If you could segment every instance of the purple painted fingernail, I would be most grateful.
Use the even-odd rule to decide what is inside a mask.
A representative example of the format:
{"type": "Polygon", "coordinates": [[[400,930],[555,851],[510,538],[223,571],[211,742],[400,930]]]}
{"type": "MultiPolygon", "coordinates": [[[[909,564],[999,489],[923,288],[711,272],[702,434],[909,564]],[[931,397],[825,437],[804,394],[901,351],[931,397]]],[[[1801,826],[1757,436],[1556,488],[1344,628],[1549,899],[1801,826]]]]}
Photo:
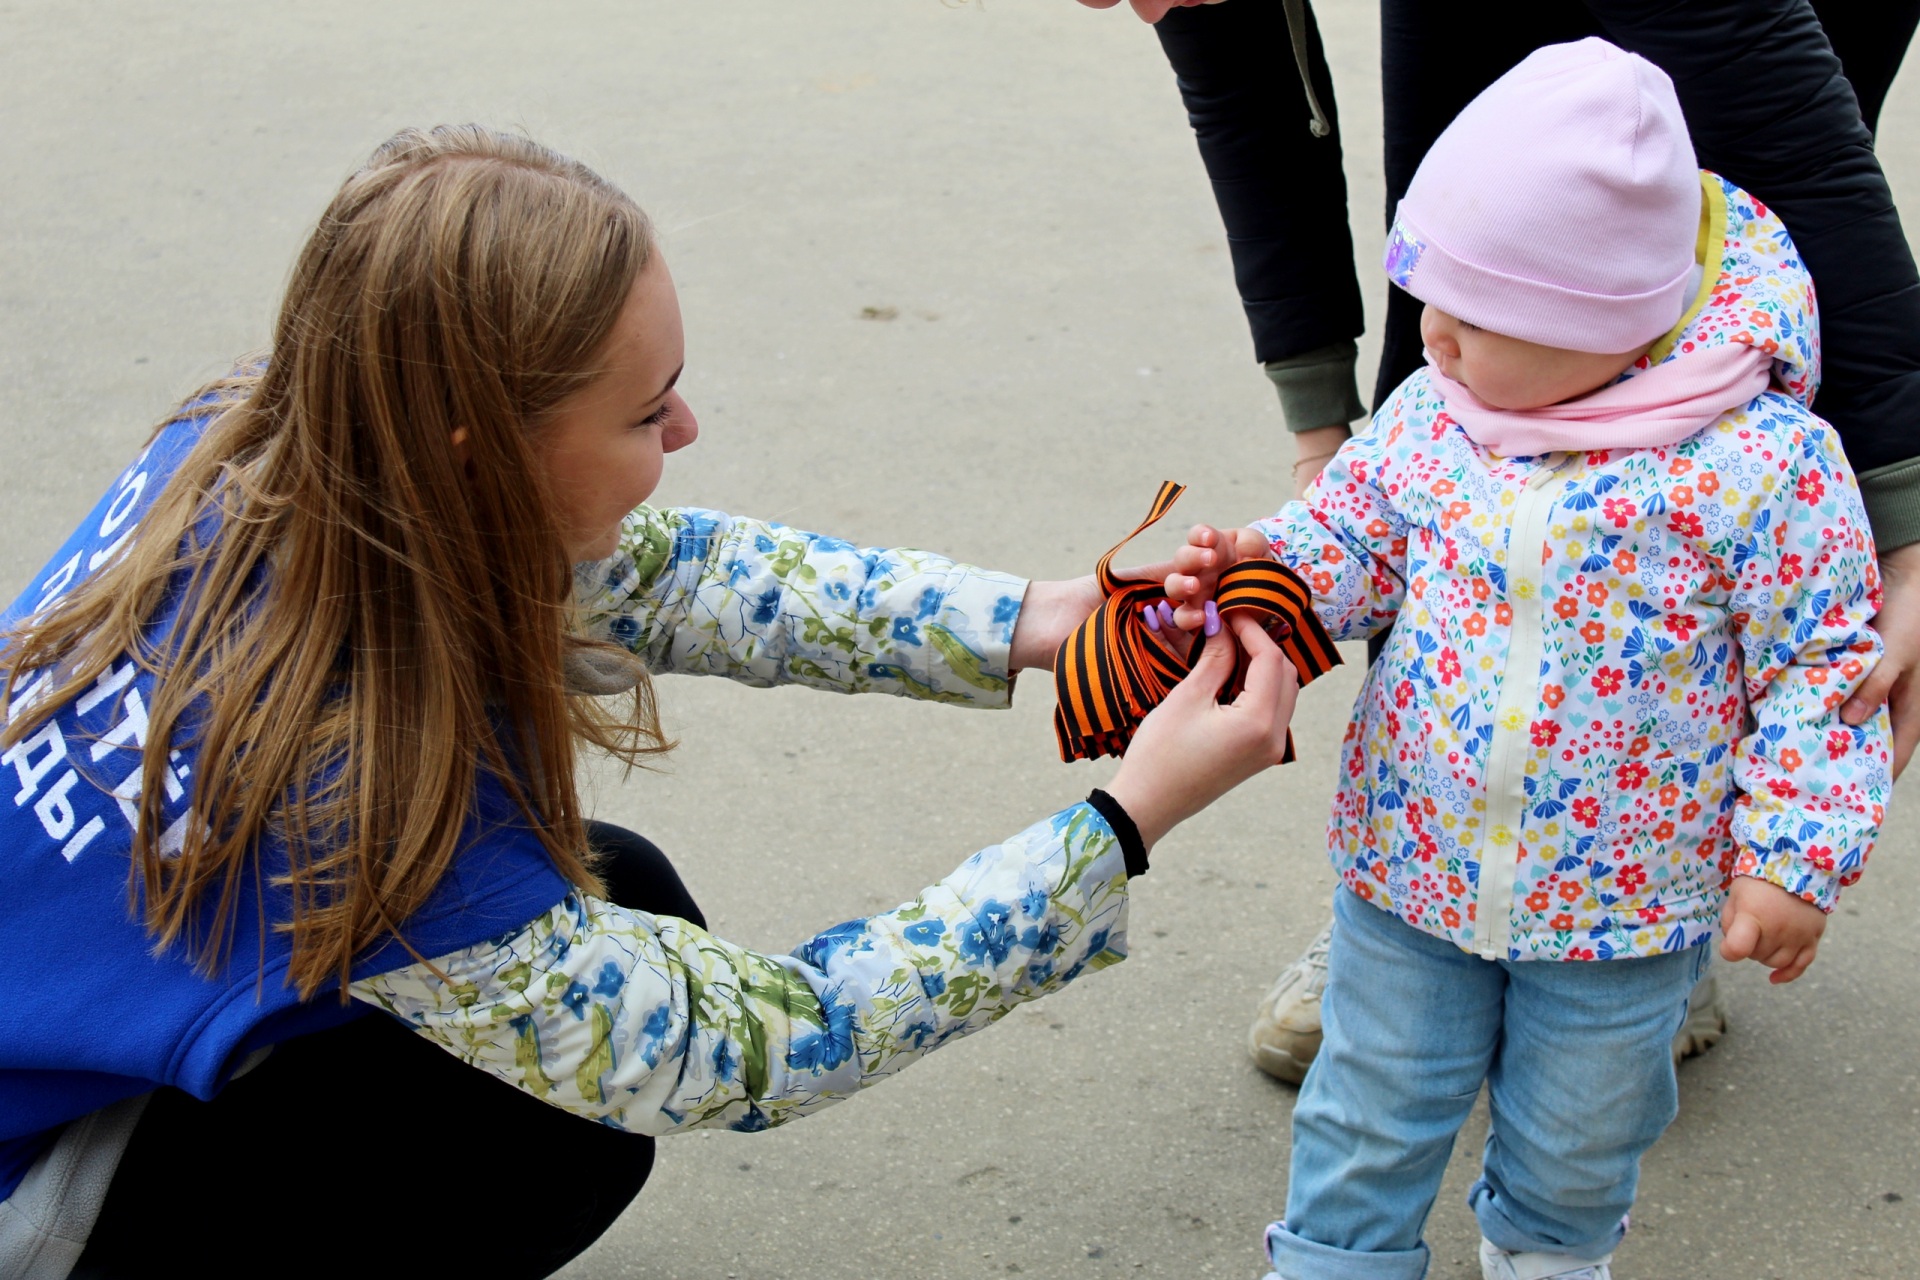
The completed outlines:
{"type": "Polygon", "coordinates": [[[1166,626],[1172,628],[1175,624],[1174,610],[1167,601],[1161,601],[1157,606],[1161,622],[1166,626]]]}
{"type": "Polygon", "coordinates": [[[1141,607],[1141,615],[1149,630],[1158,633],[1161,629],[1154,604],[1146,604],[1141,607]]]}
{"type": "Polygon", "coordinates": [[[1205,636],[1211,637],[1219,633],[1221,624],[1217,606],[1213,601],[1209,600],[1203,606],[1204,623],[1203,630],[1205,636]]]}

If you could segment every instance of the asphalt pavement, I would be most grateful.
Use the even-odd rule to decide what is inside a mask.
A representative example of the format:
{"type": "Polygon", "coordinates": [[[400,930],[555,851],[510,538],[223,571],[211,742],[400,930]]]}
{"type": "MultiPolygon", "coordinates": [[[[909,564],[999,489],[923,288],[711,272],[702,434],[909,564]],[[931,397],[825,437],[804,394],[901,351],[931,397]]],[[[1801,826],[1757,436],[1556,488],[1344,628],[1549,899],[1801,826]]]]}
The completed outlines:
{"type": "MultiPolygon", "coordinates": [[[[1125,10],[1088,11],[1069,0],[772,0],[266,4],[0,3],[0,586],[22,586],[175,400],[264,340],[294,251],[338,181],[396,127],[471,119],[518,127],[582,157],[634,194],[660,224],[689,325],[685,391],[704,425],[698,446],[673,458],[658,498],[768,517],[874,544],[915,544],[1035,577],[1080,574],[1137,519],[1163,477],[1192,485],[1174,520],[1247,521],[1288,497],[1290,448],[1238,308],[1222,233],[1172,80],[1152,34],[1125,10]]],[[[1338,742],[1361,669],[1358,655],[1301,699],[1298,763],[1260,778],[1168,838],[1134,897],[1132,959],[948,1048],[872,1094],[780,1131],[666,1139],[647,1191],[568,1280],[1258,1276],[1260,1230],[1282,1210],[1293,1091],[1258,1074],[1242,1048],[1254,1001],[1322,921],[1332,883],[1320,838],[1338,742]]],[[[1681,1118],[1648,1158],[1621,1280],[1920,1276],[1920,999],[1915,983],[1920,883],[1909,780],[1863,884],[1846,897],[1812,974],[1778,990],[1752,965],[1729,974],[1732,1034],[1683,1072],[1681,1118]]],[[[596,775],[597,813],[646,832],[670,852],[722,936],[783,952],[826,924],[898,903],[976,849],[1083,795],[1111,766],[1056,762],[1046,680],[1026,679],[1006,715],[685,680],[662,682],[666,719],[683,744],[663,775],[596,775]]],[[[382,1178],[483,1275],[486,1237],[565,1202],[566,1172],[445,1116],[405,1137],[406,1161],[382,1178]]],[[[1320,13],[1341,100],[1362,281],[1377,317],[1381,209],[1375,9],[1359,0],[1328,0],[1320,13]]],[[[1464,1133],[1428,1229],[1438,1278],[1476,1277],[1474,1222],[1462,1202],[1484,1131],[1484,1113],[1464,1133]]],[[[1897,83],[1882,124],[1882,158],[1920,226],[1920,89],[1897,83]]]]}

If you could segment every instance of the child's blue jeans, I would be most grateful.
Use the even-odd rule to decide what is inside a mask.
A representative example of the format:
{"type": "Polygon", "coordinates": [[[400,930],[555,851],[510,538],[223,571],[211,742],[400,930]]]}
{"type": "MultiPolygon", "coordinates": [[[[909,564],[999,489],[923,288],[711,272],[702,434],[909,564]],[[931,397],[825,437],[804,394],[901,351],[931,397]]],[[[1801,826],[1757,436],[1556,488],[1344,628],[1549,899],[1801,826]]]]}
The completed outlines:
{"type": "Polygon", "coordinates": [[[1321,1012],[1325,1039],[1296,1104],[1286,1219],[1268,1229],[1268,1248],[1275,1276],[1288,1280],[1421,1280],[1429,1258],[1421,1236],[1455,1139],[1486,1081],[1493,1115],[1480,1178],[1468,1194],[1484,1235],[1501,1248],[1600,1258],[1619,1242],[1636,1190],[1640,1159],[1677,1113],[1677,1089],[1669,1046],[1685,1015],[1687,995],[1710,961],[1707,947],[1657,957],[1588,962],[1501,962],[1484,960],[1419,931],[1343,889],[1336,892],[1334,933],[1321,1012]]]}

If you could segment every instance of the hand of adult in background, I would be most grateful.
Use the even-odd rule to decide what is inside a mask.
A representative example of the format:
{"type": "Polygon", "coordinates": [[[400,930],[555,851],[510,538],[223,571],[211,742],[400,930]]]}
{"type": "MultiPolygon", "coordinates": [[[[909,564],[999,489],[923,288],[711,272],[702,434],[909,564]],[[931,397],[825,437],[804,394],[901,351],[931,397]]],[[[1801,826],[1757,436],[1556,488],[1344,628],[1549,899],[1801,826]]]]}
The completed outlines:
{"type": "Polygon", "coordinates": [[[1331,460],[1351,434],[1347,424],[1338,424],[1294,433],[1295,460],[1292,465],[1292,476],[1297,498],[1302,498],[1313,481],[1331,460]]]}
{"type": "Polygon", "coordinates": [[[1209,638],[1191,673],[1142,722],[1130,742],[1118,773],[1103,789],[1126,810],[1149,849],[1178,822],[1196,814],[1247,779],[1282,760],[1298,689],[1297,672],[1257,621],[1238,613],[1224,619],[1230,624],[1209,638]],[[1236,640],[1249,657],[1243,689],[1230,705],[1216,699],[1234,669],[1236,640]]]}
{"type": "Polygon", "coordinates": [[[1851,725],[1861,725],[1884,701],[1888,706],[1893,738],[1892,775],[1897,778],[1910,759],[1920,738],[1920,680],[1915,679],[1920,667],[1920,542],[1882,554],[1879,560],[1882,578],[1883,604],[1873,623],[1885,645],[1884,655],[1841,712],[1842,720],[1851,725]]]}
{"type": "MultiPolygon", "coordinates": [[[[1224,0],[1130,0],[1131,6],[1139,17],[1148,24],[1157,23],[1171,8],[1192,7],[1203,4],[1220,4],[1224,0]]],[[[1121,0],[1080,0],[1083,6],[1104,9],[1116,6],[1121,0]]]]}

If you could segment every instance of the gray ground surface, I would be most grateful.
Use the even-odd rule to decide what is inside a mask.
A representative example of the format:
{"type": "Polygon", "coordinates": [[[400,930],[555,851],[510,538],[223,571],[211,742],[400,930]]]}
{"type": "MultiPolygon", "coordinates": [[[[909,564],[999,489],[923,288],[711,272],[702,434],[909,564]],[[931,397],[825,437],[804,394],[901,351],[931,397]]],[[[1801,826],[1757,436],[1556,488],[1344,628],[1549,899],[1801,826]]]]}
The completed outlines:
{"type": "MultiPolygon", "coordinates": [[[[1068,0],[617,3],[46,4],[0,3],[0,371],[7,449],[0,477],[0,585],[21,585],[174,399],[263,339],[293,250],[339,178],[395,126],[470,118],[522,126],[602,167],[657,215],[688,313],[690,365],[683,385],[705,424],[698,448],[675,458],[660,494],[881,543],[919,544],[1031,575],[1077,574],[1135,520],[1163,476],[1192,483],[1181,517],[1244,521],[1286,496],[1288,454],[1271,392],[1252,363],[1218,224],[1171,80],[1151,33],[1124,12],[1086,12],[1068,0]]],[[[1350,665],[1303,698],[1299,764],[1259,780],[1169,838],[1136,896],[1132,960],[937,1056],[873,1095],[782,1132],[667,1140],[652,1186],[571,1278],[1258,1275],[1260,1231],[1282,1206],[1292,1091],[1260,1077],[1241,1051],[1245,1020],[1266,982],[1318,926],[1331,883],[1319,836],[1338,736],[1359,669],[1350,665]]],[[[1920,1275],[1920,997],[1915,991],[1916,829],[1903,806],[1809,979],[1778,991],[1749,969],[1731,976],[1734,1033],[1684,1074],[1682,1118],[1649,1158],[1622,1277],[1884,1277],[1920,1275]]],[[[1029,681],[1007,716],[670,681],[666,714],[685,744],[667,775],[599,781],[599,814],[646,831],[673,853],[719,931],[779,951],[823,925],[901,900],[975,848],[1084,793],[1106,770],[1055,763],[1045,681],[1029,681]]],[[[451,1115],[421,1138],[418,1167],[447,1170],[421,1190],[484,1234],[543,1211],[527,1182],[565,1176],[530,1152],[498,1152],[451,1115]]],[[[1378,91],[1371,6],[1330,0],[1323,14],[1346,119],[1363,280],[1378,304],[1378,91]]],[[[1464,1136],[1429,1229],[1439,1277],[1471,1277],[1475,1233],[1462,1201],[1481,1131],[1464,1136]]],[[[1882,130],[1887,167],[1920,217],[1920,94],[1897,87],[1882,130]]]]}

